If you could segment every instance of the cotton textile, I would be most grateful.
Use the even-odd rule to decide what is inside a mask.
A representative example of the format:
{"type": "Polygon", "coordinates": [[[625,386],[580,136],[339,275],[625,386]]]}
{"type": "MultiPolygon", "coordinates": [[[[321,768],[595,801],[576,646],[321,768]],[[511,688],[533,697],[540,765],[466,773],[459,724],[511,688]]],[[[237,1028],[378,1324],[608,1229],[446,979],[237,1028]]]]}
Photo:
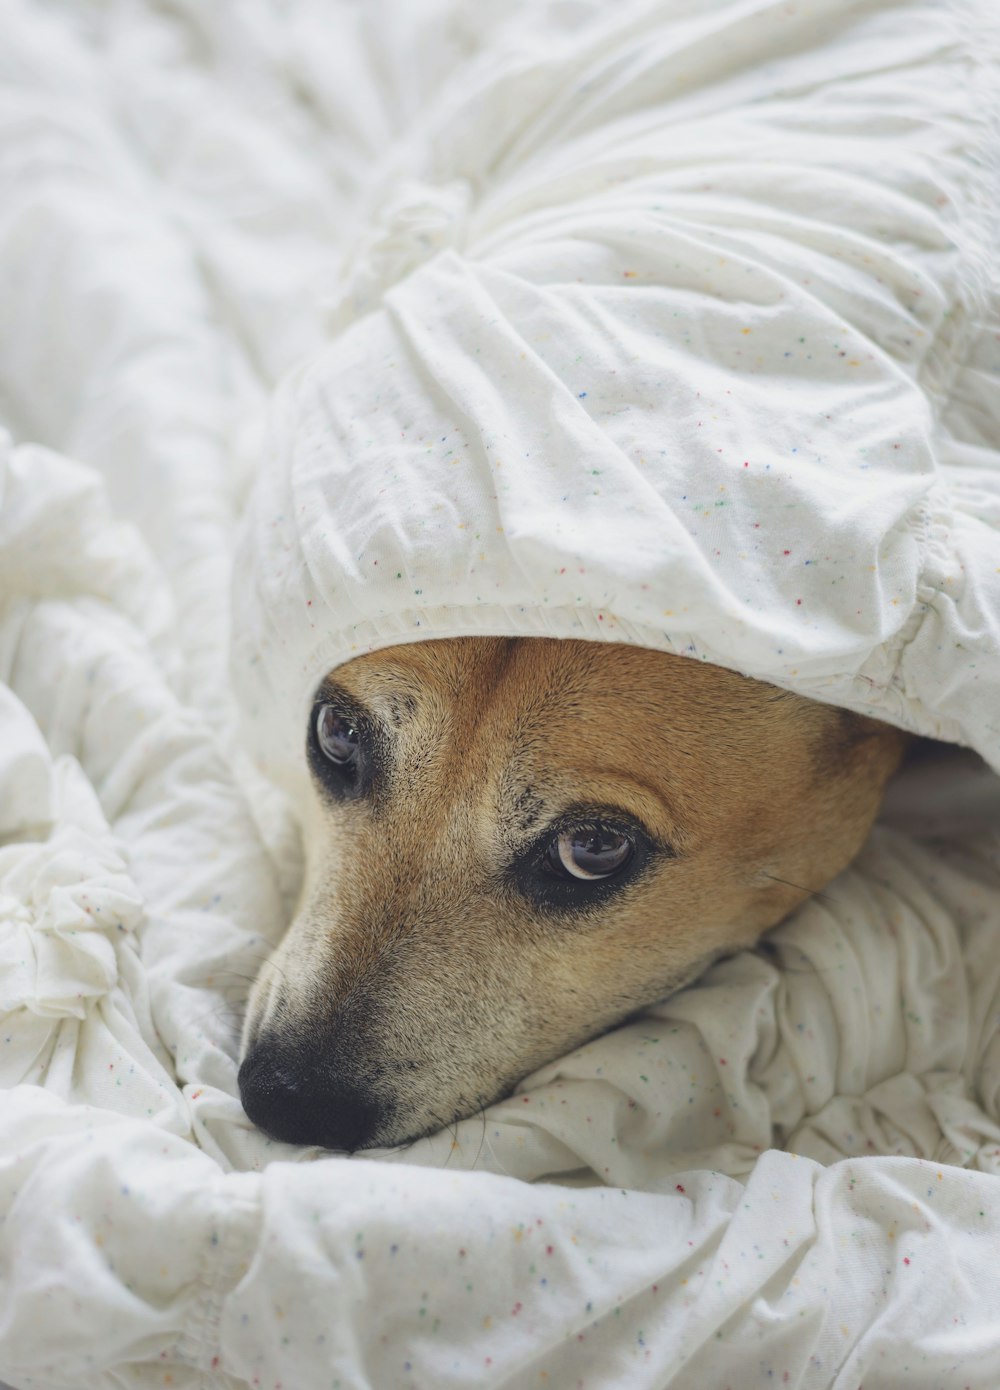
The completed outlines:
{"type": "Polygon", "coordinates": [[[334,300],[335,337],[283,381],[269,423],[260,478],[237,560],[235,678],[265,756],[278,776],[302,776],[301,734],[316,687],[329,669],[358,652],[413,638],[488,633],[625,641],[697,656],[917,731],[970,744],[1000,768],[1000,419],[997,248],[1000,244],[1000,18],[992,5],[829,2],[815,5],[742,3],[617,5],[569,34],[553,25],[544,46],[495,44],[444,87],[365,201],[365,224],[334,300]]]}
{"type": "Polygon", "coordinates": [[[995,24],[987,5],[898,3],[408,4],[3,3],[0,21],[0,857],[0,1379],[19,1390],[512,1386],[994,1386],[1000,1379],[996,1253],[1000,1236],[1000,794],[996,777],[968,753],[907,772],[858,862],[753,950],[718,963],[695,985],[537,1073],[489,1111],[402,1150],[349,1159],[269,1143],[243,1116],[236,1087],[237,1025],[250,980],[291,914],[300,866],[293,822],[247,752],[291,786],[300,775],[305,706],[324,668],[372,646],[459,631],[579,635],[683,651],[973,746],[997,767],[998,329],[993,271],[995,24]]]}

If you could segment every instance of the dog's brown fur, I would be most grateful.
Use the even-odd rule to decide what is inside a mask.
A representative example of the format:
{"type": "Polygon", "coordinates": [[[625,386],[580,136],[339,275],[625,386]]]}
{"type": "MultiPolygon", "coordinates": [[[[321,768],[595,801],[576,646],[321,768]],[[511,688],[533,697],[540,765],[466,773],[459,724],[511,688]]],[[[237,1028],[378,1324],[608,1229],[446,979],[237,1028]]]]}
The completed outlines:
{"type": "Polygon", "coordinates": [[[253,989],[245,1031],[244,1100],[253,1118],[280,1136],[349,1148],[397,1142],[479,1109],[531,1070],[689,980],[715,956],[749,944],[848,864],[865,837],[906,740],[900,731],[697,661],[628,646],[556,640],[467,638],[394,647],[349,662],[333,673],[321,699],[366,711],[379,769],[367,794],[337,802],[317,776],[304,817],[308,873],[298,915],[253,989]],[[538,847],[566,814],[644,826],[651,847],[637,870],[604,896],[570,891],[554,905],[536,893],[538,847]]]}

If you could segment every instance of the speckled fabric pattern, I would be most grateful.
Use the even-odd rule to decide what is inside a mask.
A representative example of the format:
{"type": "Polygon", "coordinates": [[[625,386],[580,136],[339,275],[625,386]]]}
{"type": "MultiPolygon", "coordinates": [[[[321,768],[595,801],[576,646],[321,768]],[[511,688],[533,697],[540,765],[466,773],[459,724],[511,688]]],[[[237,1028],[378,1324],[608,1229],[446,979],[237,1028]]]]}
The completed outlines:
{"type": "Polygon", "coordinates": [[[996,249],[1000,242],[1000,105],[994,71],[1000,21],[987,5],[821,4],[624,4],[583,28],[503,39],[440,88],[406,141],[372,177],[364,230],[350,246],[333,306],[335,337],[282,383],[265,438],[263,470],[237,563],[235,676],[265,755],[279,774],[302,768],[298,738],[319,679],[348,655],[421,636],[536,633],[625,642],[696,656],[928,733],[972,744],[1000,767],[1000,484],[993,452],[1000,430],[996,249]]]}
{"type": "Polygon", "coordinates": [[[243,1116],[235,1079],[239,1013],[255,971],[289,919],[300,867],[293,823],[246,748],[291,783],[313,681],[356,650],[446,632],[551,632],[681,650],[971,745],[997,765],[999,330],[993,275],[995,22],[990,3],[721,0],[551,4],[107,3],[2,0],[0,16],[0,830],[0,1379],[18,1390],[329,1390],[483,1386],[891,1389],[1000,1384],[996,1251],[1000,1242],[1000,783],[976,756],[952,750],[904,775],[857,863],[753,950],[718,963],[695,985],[537,1073],[484,1113],[402,1149],[352,1159],[269,1143],[243,1116]]]}

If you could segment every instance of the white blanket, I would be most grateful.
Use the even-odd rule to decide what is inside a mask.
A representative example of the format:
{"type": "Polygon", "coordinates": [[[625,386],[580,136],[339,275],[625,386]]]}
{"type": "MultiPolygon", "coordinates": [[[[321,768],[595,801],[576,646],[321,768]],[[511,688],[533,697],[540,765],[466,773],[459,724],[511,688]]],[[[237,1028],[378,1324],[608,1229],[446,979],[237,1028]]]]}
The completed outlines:
{"type": "Polygon", "coordinates": [[[685,653],[932,735],[972,744],[1000,769],[1000,368],[1000,13],[984,0],[820,0],[807,6],[749,0],[627,0],[576,26],[552,16],[542,35],[515,24],[447,81],[372,177],[333,303],[332,340],[282,382],[261,448],[261,473],[237,558],[235,676],[253,739],[276,777],[305,777],[301,737],[321,677],[351,654],[414,638],[482,634],[586,637],[685,653]]]}
{"type": "MultiPolygon", "coordinates": [[[[234,1078],[239,1010],[256,968],[288,918],[299,867],[288,813],[241,752],[226,658],[233,531],[263,434],[258,425],[279,377],[320,353],[325,333],[376,299],[417,248],[432,277],[454,265],[454,250],[431,262],[465,205],[451,178],[402,242],[374,234],[344,255],[346,219],[379,228],[383,151],[449,92],[467,62],[519,75],[511,122],[532,90],[556,130],[573,123],[580,99],[546,106],[539,70],[606,23],[604,6],[389,6],[10,3],[0,3],[0,409],[10,434],[0,446],[0,1375],[16,1388],[522,1386],[990,1386],[1000,1374],[995,1255],[1000,1234],[1000,798],[996,778],[966,754],[911,773],[857,864],[755,950],[717,964],[699,984],[539,1073],[486,1113],[401,1151],[348,1160],[269,1144],[242,1116],[234,1078]]],[[[906,415],[911,480],[950,462],[965,519],[950,532],[962,564],[996,524],[996,355],[985,283],[957,280],[948,301],[922,279],[936,326],[966,318],[960,352],[934,356],[952,391],[941,418],[906,415]]],[[[972,741],[995,760],[996,611],[992,565],[964,571],[959,602],[936,600],[926,642],[973,641],[976,650],[885,669],[882,714],[972,741]]],[[[942,103],[941,147],[960,149],[956,84],[928,85],[920,63],[946,63],[967,5],[814,4],[787,51],[893,71],[905,90],[942,103]],[[864,45],[840,47],[833,13],[867,26],[864,45]]],[[[724,63],[796,5],[670,4],[686,39],[675,88],[697,87],[694,52],[724,63]]],[[[879,626],[897,594],[886,589],[878,623],[849,643],[852,661],[901,652],[924,610],[879,626]]],[[[912,373],[878,359],[869,398],[907,406],[912,373]]],[[[944,243],[905,257],[924,277],[958,264],[944,243]]],[[[634,103],[640,74],[616,66],[600,29],[619,100],[634,103]]],[[[816,676],[816,692],[845,699],[844,660],[816,676]]],[[[242,628],[234,687],[247,696],[244,660],[259,627],[242,628]]],[[[890,574],[917,576],[925,554],[904,545],[890,574]]],[[[807,122],[820,88],[784,85],[807,122]]],[[[901,491],[902,537],[925,493],[901,491]]],[[[515,138],[493,109],[488,122],[499,149],[515,138]]],[[[297,397],[298,375],[282,392],[269,429],[297,397]]]]}

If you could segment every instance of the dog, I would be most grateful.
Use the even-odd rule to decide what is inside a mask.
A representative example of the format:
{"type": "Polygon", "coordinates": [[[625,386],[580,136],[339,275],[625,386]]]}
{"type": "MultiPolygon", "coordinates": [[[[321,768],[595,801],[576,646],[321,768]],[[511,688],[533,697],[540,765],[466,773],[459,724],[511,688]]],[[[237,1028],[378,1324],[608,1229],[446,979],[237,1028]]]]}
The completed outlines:
{"type": "Polygon", "coordinates": [[[298,913],[252,989],[244,1027],[239,1085],[248,1117],[274,1138],[340,1150],[396,1145],[482,1109],[531,1071],[687,983],[719,956],[749,945],[848,865],[865,838],[908,737],[893,727],[693,659],[630,646],[565,639],[469,637],[396,646],[350,660],[331,673],[318,690],[303,744],[311,775],[308,803],[298,808],[304,828],[306,871],[298,913]]]}

